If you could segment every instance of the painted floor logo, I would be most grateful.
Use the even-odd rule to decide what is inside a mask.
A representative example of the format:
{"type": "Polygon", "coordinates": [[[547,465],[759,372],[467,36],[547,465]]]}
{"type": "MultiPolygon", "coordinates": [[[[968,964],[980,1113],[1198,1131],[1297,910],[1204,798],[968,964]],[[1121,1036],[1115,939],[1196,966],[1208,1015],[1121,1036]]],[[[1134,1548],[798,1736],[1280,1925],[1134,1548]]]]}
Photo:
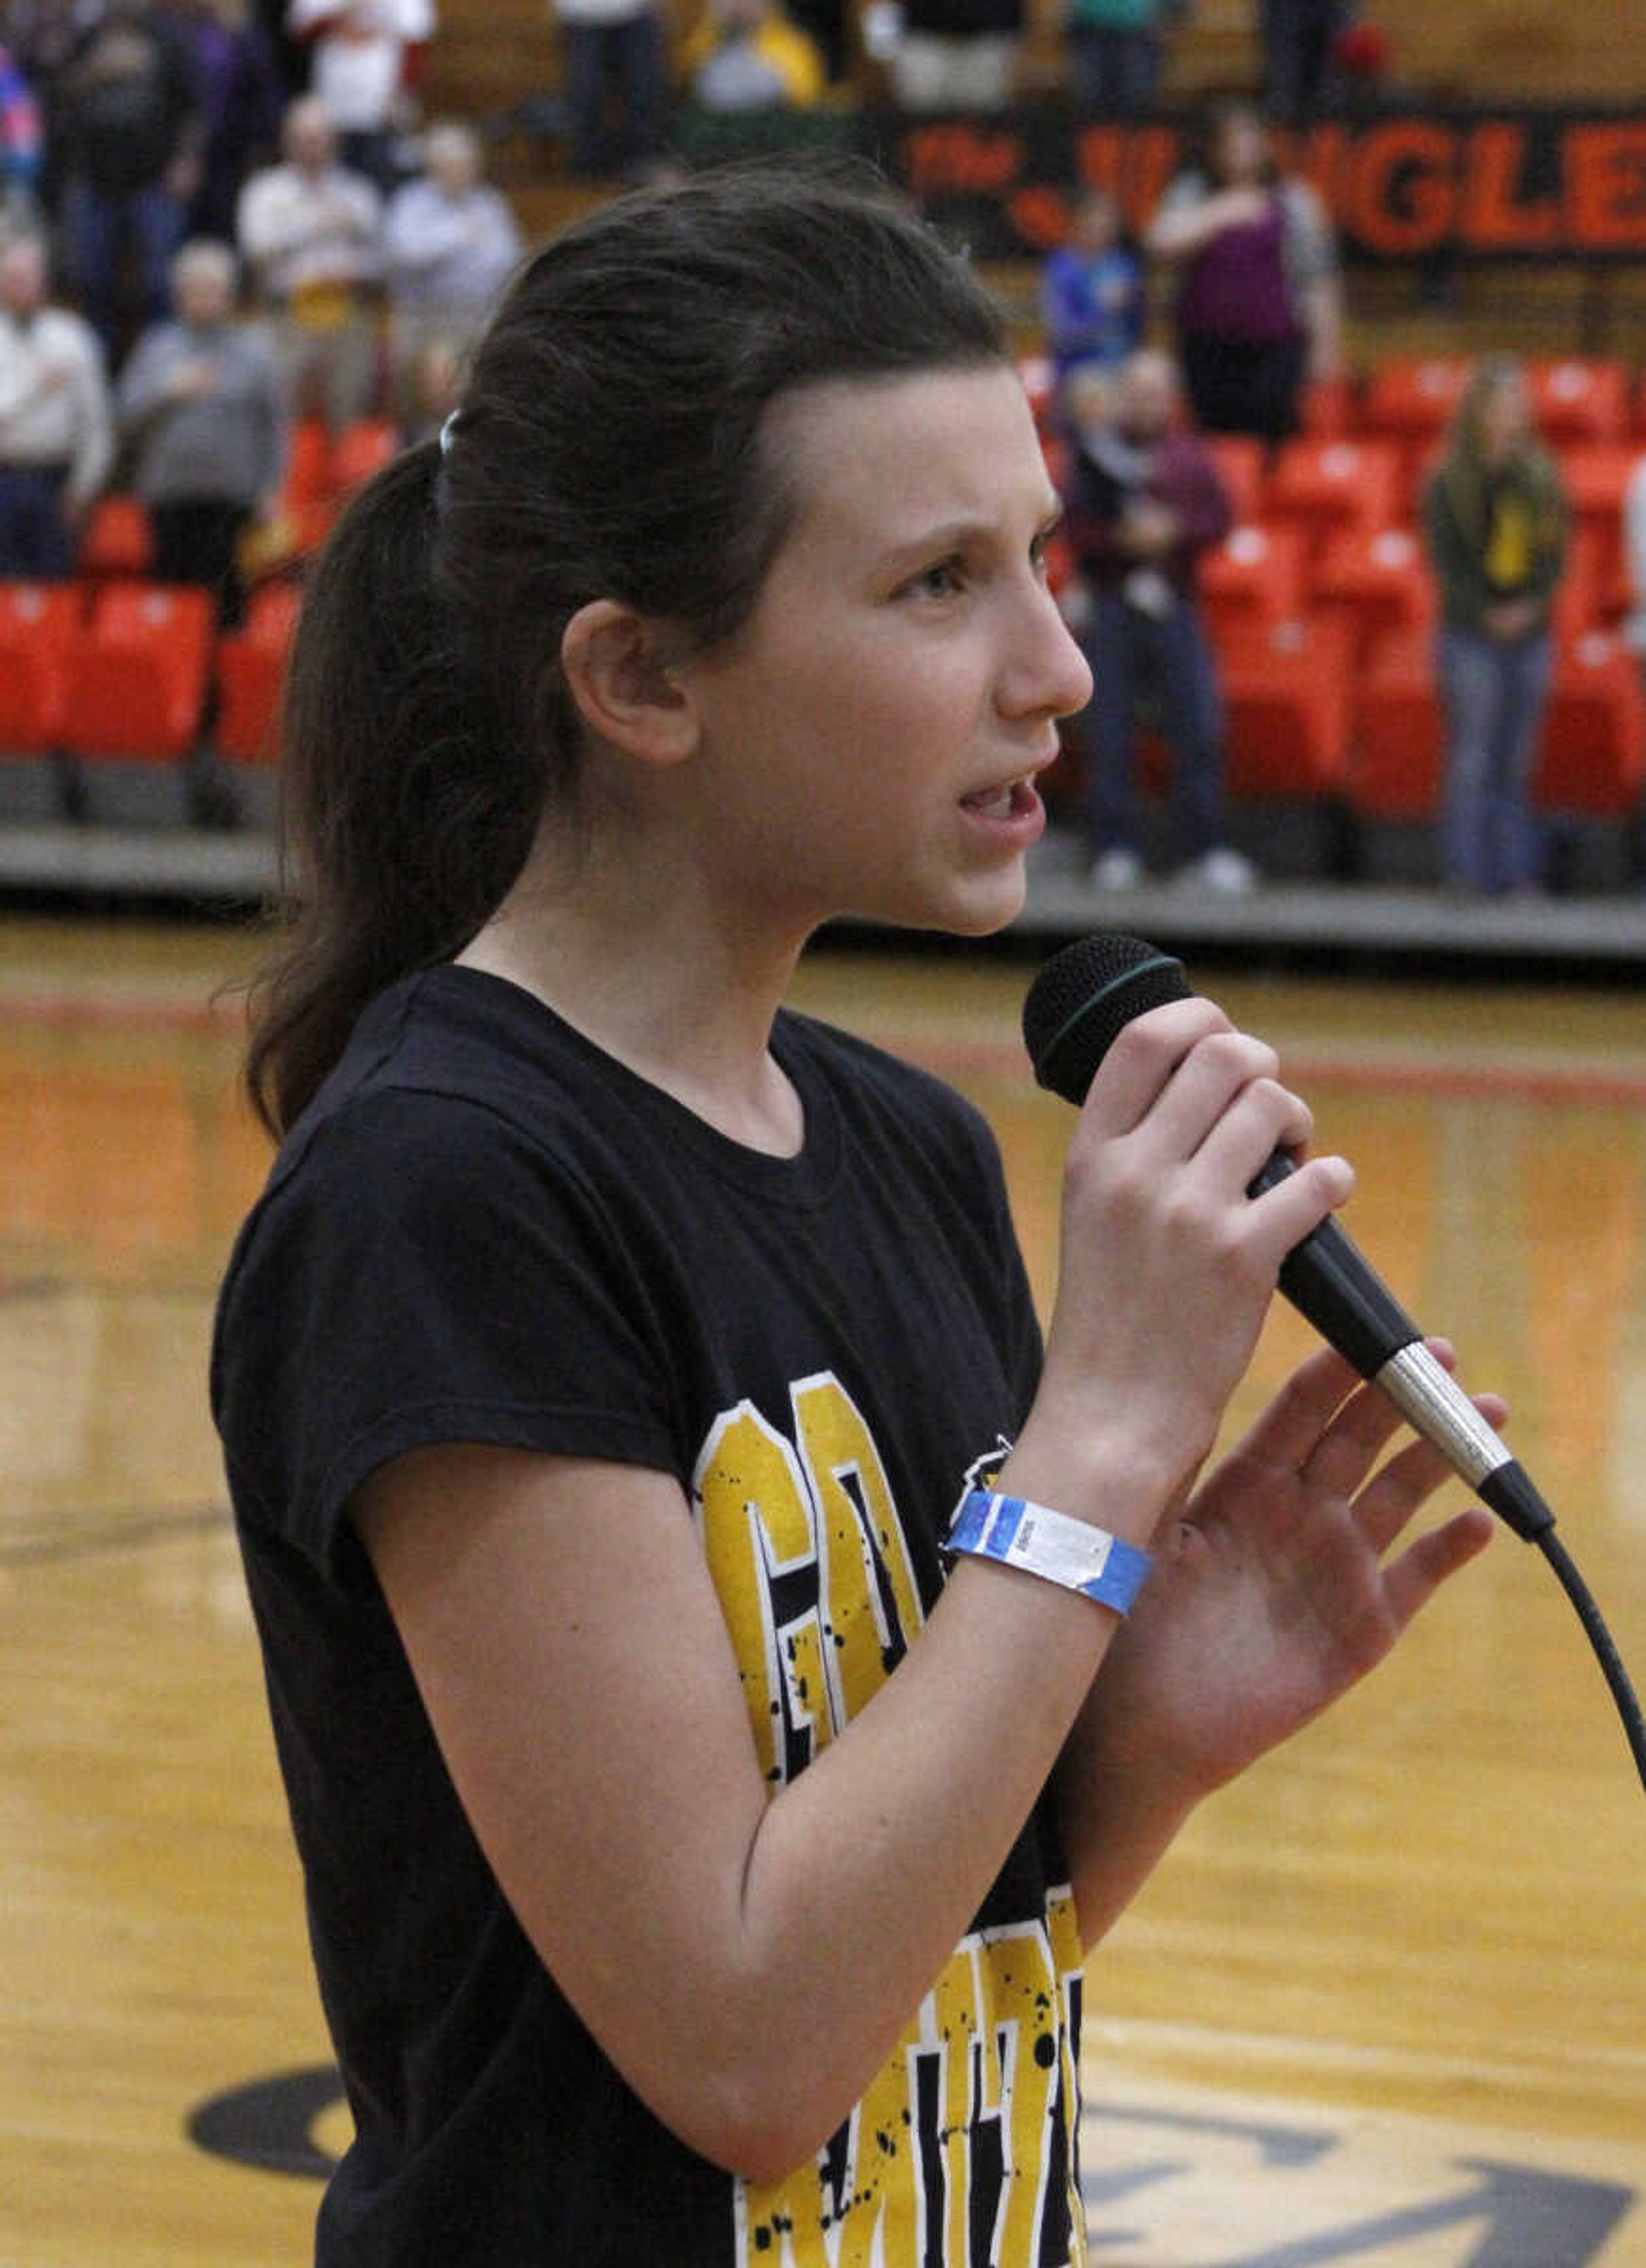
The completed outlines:
{"type": "MultiPolygon", "coordinates": [[[[1121,2073],[1088,2085],[1082,2133],[1083,2190],[1088,2213],[1090,2268],[1646,2268],[1646,2146],[1566,2139],[1553,2141],[1395,2114],[1304,2109],[1287,2101],[1147,2083],[1121,2073]]],[[[345,2124],[337,2073],[323,2066],[254,2080],[199,2105],[187,2122],[192,2140],[212,2155],[259,2169],[321,2180],[330,2172],[345,2124]]],[[[944,2268],[988,2268],[968,2261],[944,2268]]]]}
{"type": "Polygon", "coordinates": [[[1646,2268],[1646,2149],[1569,2140],[1545,2143],[1519,2135],[1385,2113],[1300,2110],[1293,2102],[1184,2088],[1140,2088],[1133,2076],[1088,2089],[1082,2135],[1083,2180],[1093,2268],[1646,2268]]]}

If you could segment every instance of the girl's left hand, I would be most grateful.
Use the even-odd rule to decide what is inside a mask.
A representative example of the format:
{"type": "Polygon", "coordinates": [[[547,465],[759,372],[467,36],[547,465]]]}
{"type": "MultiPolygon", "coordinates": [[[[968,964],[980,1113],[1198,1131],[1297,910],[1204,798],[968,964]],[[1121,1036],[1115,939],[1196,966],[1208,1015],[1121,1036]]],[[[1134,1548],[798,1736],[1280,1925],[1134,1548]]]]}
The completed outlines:
{"type": "MultiPolygon", "coordinates": [[[[1245,1439],[1153,1538],[1154,1568],[1127,1623],[1115,1636],[1091,1696],[1107,1732],[1103,1746],[1133,1750],[1135,1768],[1172,1777],[1189,1800],[1223,1783],[1311,1720],[1382,1660],[1437,1587],[1484,1549],[1495,1526],[1488,1512],[1473,1506],[1419,1537],[1392,1559],[1384,1557],[1450,1470],[1439,1452],[1421,1440],[1407,1445],[1374,1472],[1377,1457],[1402,1422],[1392,1403],[1328,1348],[1303,1363],[1245,1439]]],[[[1501,1423],[1505,1405],[1489,1395],[1476,1403],[1489,1423],[1501,1423]]],[[[1452,1351],[1441,1341],[1429,1345],[1450,1368],[1452,1351]]]]}

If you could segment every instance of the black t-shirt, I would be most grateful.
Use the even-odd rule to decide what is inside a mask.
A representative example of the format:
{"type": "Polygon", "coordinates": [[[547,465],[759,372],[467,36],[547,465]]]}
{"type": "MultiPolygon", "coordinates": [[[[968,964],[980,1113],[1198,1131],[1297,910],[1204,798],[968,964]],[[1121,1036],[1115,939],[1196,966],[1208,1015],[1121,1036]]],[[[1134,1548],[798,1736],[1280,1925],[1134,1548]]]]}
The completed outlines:
{"type": "Polygon", "coordinates": [[[1039,1370],[1040,1338],[990,1136],[978,1114],[933,1079],[809,1019],[784,1012],[771,1044],[805,1107],[805,1147],[786,1160],[745,1149],[606,1056],[525,992],[481,973],[445,967],[393,987],[364,1016],[343,1060],[287,1140],[236,1248],[220,1303],[212,1386],[306,1892],[319,1980],[357,2132],[321,2205],[317,2257],[325,2268],[694,2268],[879,2258],[890,2268],[988,2260],[997,2268],[1058,2268],[1083,2259],[1075,2163],[1080,1953],[1065,1865],[1043,1800],[969,1933],[855,2115],[820,2157],[780,2183],[746,2184],[684,2147],[632,2094],[562,1998],[513,1917],[465,1820],[348,1507],[369,1472],[415,1446],[466,1440],[617,1460],[675,1474],[691,1506],[739,1659],[755,1748],[775,1788],[803,1768],[902,1659],[943,1584],[938,1540],[959,1497],[1021,1425],[1039,1370]]]}

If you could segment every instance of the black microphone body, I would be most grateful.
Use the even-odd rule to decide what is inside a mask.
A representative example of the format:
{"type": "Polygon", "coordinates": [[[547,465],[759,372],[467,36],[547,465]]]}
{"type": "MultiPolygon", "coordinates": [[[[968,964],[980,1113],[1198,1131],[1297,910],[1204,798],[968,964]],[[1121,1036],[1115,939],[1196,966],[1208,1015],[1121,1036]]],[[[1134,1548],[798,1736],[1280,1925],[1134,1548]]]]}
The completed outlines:
{"type": "MultiPolygon", "coordinates": [[[[1435,1444],[1475,1493],[1519,1535],[1532,1541],[1554,1526],[1554,1515],[1504,1442],[1425,1345],[1422,1334],[1334,1218],[1328,1217],[1290,1251],[1279,1271],[1279,1287],[1302,1314],[1363,1376],[1384,1388],[1417,1432],[1435,1444]]],[[[1139,1013],[1192,993],[1180,962],[1139,939],[1105,934],[1081,939],[1046,962],[1029,990],[1023,1017],[1025,1038],[1039,1083],[1077,1105],[1083,1102],[1103,1056],[1123,1026],[1139,1013]]],[[[1255,1197],[1297,1169],[1289,1154],[1278,1148],[1249,1187],[1255,1197]]]]}

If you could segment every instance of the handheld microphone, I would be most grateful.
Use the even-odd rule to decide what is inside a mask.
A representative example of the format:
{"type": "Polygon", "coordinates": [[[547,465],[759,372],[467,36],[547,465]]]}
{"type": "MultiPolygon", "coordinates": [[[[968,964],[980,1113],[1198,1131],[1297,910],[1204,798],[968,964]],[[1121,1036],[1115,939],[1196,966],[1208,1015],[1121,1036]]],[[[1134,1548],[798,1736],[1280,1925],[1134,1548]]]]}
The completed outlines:
{"type": "MultiPolygon", "coordinates": [[[[1473,1492],[1524,1540],[1539,1540],[1554,1526],[1554,1516],[1507,1446],[1424,1344],[1423,1335],[1334,1219],[1329,1217],[1292,1248],[1279,1270],[1279,1287],[1323,1337],[1393,1401],[1414,1430],[1437,1447],[1473,1492]]],[[[1180,961],[1136,938],[1099,933],[1076,942],[1046,962],[1030,988],[1022,1014],[1025,1042],[1039,1083],[1077,1106],[1083,1102],[1103,1056],[1126,1024],[1140,1013],[1193,994],[1180,961]]],[[[1278,1147],[1249,1187],[1255,1197],[1296,1170],[1294,1160],[1278,1147]]]]}

